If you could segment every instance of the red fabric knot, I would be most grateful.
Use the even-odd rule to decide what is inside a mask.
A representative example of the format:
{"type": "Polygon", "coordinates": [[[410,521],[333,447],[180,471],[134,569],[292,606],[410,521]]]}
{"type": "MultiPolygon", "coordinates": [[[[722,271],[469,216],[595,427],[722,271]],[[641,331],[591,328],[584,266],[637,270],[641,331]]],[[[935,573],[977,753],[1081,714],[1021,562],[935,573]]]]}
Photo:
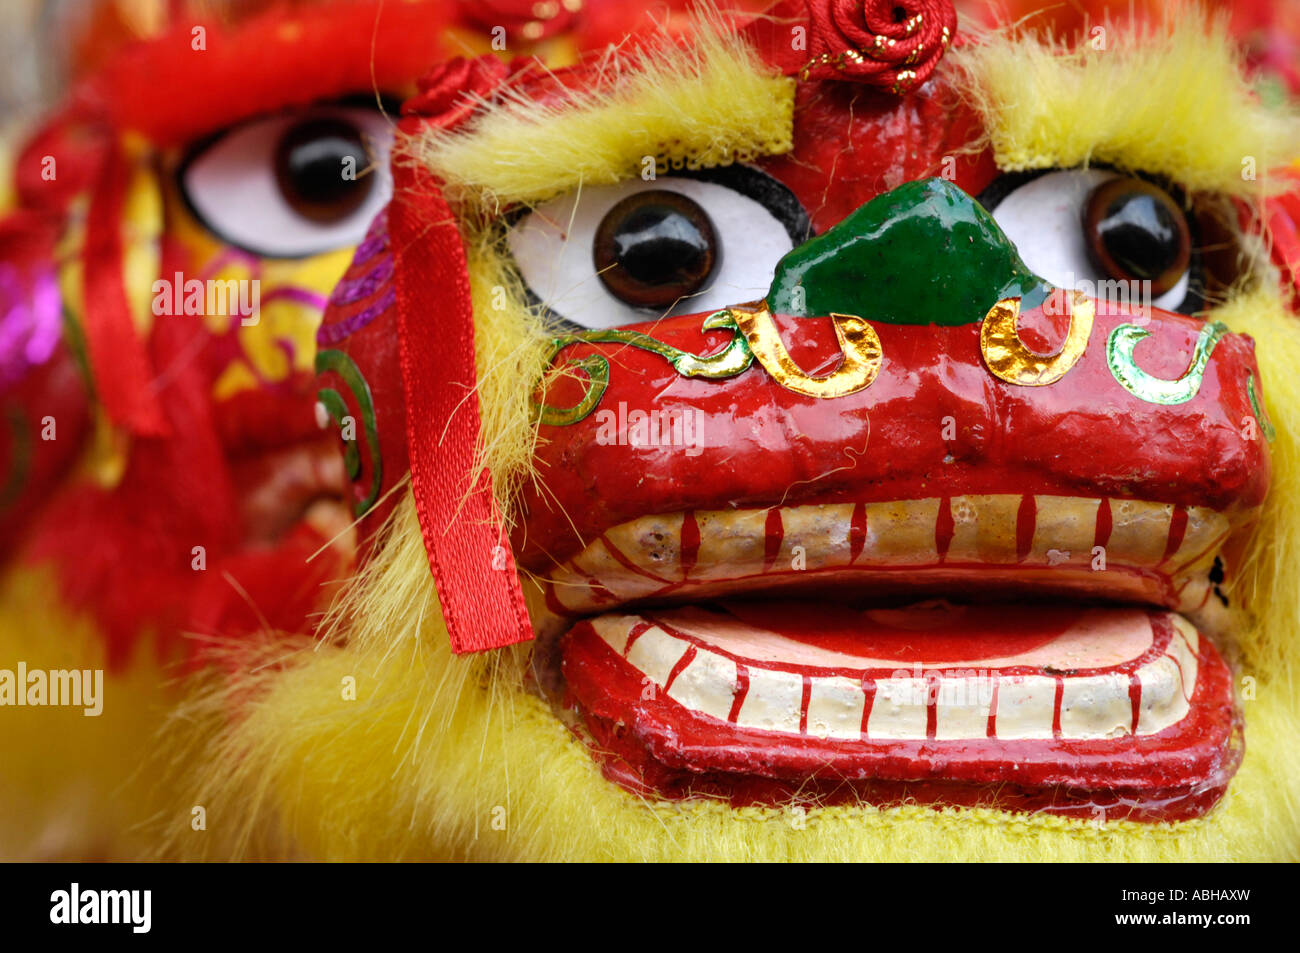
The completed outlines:
{"type": "Polygon", "coordinates": [[[460,16],[474,26],[488,32],[503,27],[508,37],[534,42],[568,30],[583,5],[583,0],[459,0],[460,16]]]}
{"type": "Polygon", "coordinates": [[[800,73],[802,79],[847,79],[866,83],[901,94],[923,83],[929,78],[956,35],[956,14],[951,0],[808,0],[810,19],[809,60],[800,73]]]}
{"type": "Polygon", "coordinates": [[[510,67],[495,56],[486,55],[471,59],[459,57],[440,64],[424,75],[418,82],[419,92],[402,105],[402,116],[422,118],[422,125],[450,129],[469,118],[481,105],[480,99],[489,97],[510,72],[510,67]]]}

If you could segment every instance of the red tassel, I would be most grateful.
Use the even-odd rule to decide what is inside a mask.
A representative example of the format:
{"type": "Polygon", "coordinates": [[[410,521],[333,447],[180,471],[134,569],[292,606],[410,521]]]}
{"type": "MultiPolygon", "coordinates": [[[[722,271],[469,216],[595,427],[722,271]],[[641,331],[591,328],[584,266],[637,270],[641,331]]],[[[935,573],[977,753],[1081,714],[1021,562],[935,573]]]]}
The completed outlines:
{"type": "Polygon", "coordinates": [[[452,213],[433,177],[411,162],[394,162],[396,194],[390,208],[391,241],[396,257],[395,278],[410,467],[417,512],[454,653],[494,649],[534,638],[514,560],[492,489],[490,474],[476,463],[475,453],[481,425],[476,389],[474,319],[465,253],[452,213]]]}
{"type": "Polygon", "coordinates": [[[152,372],[145,348],[132,322],[123,269],[122,225],[125,197],[130,181],[130,166],[119,149],[110,149],[96,187],[93,191],[86,226],[83,282],[84,330],[97,395],[112,422],[139,435],[166,436],[168,429],[155,394],[151,391],[152,372]]]}

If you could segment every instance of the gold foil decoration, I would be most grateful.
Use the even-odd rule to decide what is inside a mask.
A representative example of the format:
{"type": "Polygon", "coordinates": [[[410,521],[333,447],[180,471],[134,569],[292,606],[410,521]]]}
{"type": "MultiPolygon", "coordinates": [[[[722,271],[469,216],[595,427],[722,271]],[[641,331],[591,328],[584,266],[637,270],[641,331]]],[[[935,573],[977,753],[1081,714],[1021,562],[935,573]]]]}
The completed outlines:
{"type": "Polygon", "coordinates": [[[755,357],[775,380],[790,391],[815,398],[832,398],[850,395],[868,387],[878,374],[883,360],[881,342],[873,327],[861,317],[835,313],[830,314],[844,359],[838,367],[826,377],[811,377],[796,364],[787,351],[771,314],[765,304],[753,312],[734,308],[729,309],[755,357]]]}
{"type": "Polygon", "coordinates": [[[1095,313],[1095,302],[1078,292],[1069,292],[1071,304],[1069,329],[1064,342],[1055,354],[1042,355],[1029,349],[1021,340],[1019,334],[1020,298],[1009,298],[998,301],[984,317],[980,330],[980,347],[986,366],[995,376],[1009,383],[1025,386],[1045,386],[1060,380],[1078,361],[1084,353],[1091,334],[1095,313]]]}

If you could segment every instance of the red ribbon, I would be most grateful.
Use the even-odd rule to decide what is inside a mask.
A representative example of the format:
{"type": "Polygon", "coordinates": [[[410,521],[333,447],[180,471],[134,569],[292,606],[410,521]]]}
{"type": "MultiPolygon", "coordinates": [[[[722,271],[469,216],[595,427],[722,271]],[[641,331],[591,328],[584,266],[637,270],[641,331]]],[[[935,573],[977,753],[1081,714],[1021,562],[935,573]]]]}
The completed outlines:
{"type": "Polygon", "coordinates": [[[90,202],[83,255],[83,283],[84,331],[97,395],[112,422],[144,436],[165,436],[169,430],[152,387],[153,373],[145,348],[132,322],[123,269],[122,220],[131,169],[119,149],[111,148],[90,202]]]}
{"type": "Polygon", "coordinates": [[[390,208],[390,233],[395,256],[395,279],[409,456],[414,496],[425,545],[454,653],[494,649],[534,638],[515,565],[488,472],[475,458],[481,423],[477,397],[473,311],[465,252],[453,215],[434,177],[414,162],[394,162],[396,194],[390,208]]]}

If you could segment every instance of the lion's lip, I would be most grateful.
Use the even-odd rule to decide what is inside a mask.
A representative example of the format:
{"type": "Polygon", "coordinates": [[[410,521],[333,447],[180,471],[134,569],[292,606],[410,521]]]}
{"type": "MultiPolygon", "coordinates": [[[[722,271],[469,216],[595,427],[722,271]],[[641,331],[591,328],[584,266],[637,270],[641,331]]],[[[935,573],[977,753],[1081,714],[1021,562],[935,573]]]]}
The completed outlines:
{"type": "Polygon", "coordinates": [[[1220,796],[1237,765],[1236,716],[1228,670],[1210,642],[1177,614],[1138,608],[924,605],[885,610],[751,600],[728,604],[605,614],[575,625],[562,640],[562,665],[568,698],[583,717],[596,756],[611,776],[662,795],[705,791],[745,801],[827,793],[888,803],[902,798],[1087,814],[1101,804],[1115,815],[1146,819],[1176,819],[1204,813],[1220,796]]]}
{"type": "Polygon", "coordinates": [[[582,617],[643,605],[660,606],[753,595],[881,604],[935,597],[956,600],[1068,599],[1159,606],[1186,614],[1214,635],[1230,626],[1225,597],[1215,588],[1235,571],[1238,551],[1251,528],[1249,512],[1230,515],[1199,507],[1106,498],[990,494],[870,503],[818,504],[687,512],[640,517],[609,529],[545,576],[545,605],[534,614],[541,635],[554,635],[582,617]]]}
{"type": "MultiPolygon", "coordinates": [[[[1197,690],[1202,647],[1197,629],[1178,615],[1138,609],[922,604],[887,611],[783,602],[747,602],[600,616],[574,628],[565,655],[566,675],[580,693],[588,678],[577,670],[577,660],[607,650],[646,685],[674,701],[683,713],[713,723],[719,735],[729,726],[766,735],[837,742],[849,750],[839,761],[843,770],[857,770],[856,743],[924,739],[951,741],[1053,739],[1092,740],[1155,735],[1183,719],[1197,690]]],[[[718,768],[731,763],[729,754],[684,749],[676,754],[680,762],[718,768]]],[[[803,756],[777,753],[766,761],[766,773],[807,770],[803,756]]],[[[610,711],[604,698],[585,698],[589,711],[610,711]]],[[[637,721],[641,712],[629,712],[626,723],[637,721]]]]}

